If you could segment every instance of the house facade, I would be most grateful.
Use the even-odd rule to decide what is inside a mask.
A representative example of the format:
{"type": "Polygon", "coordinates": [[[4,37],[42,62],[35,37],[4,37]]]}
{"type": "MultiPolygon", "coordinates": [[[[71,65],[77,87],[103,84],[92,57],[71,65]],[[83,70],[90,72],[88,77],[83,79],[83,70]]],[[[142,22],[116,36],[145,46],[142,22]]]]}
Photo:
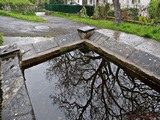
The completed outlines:
{"type": "MultiPolygon", "coordinates": [[[[147,8],[149,6],[150,0],[119,0],[120,2],[121,9],[122,8],[138,8],[139,10],[139,15],[145,16],[148,17],[148,14],[146,9],[144,8],[147,8]]],[[[112,2],[113,4],[112,0],[76,0],[74,1],[81,5],[93,5],[97,6],[98,5],[102,5],[108,2],[109,3],[112,5],[113,5],[112,2]]]]}
{"type": "MultiPolygon", "coordinates": [[[[120,2],[121,8],[126,8],[135,7],[139,8],[143,7],[147,7],[149,5],[150,1],[151,0],[119,0],[120,2]]],[[[100,4],[98,5],[105,4],[107,2],[112,4],[113,3],[112,0],[76,0],[74,1],[81,5],[95,5],[100,4]]]]}

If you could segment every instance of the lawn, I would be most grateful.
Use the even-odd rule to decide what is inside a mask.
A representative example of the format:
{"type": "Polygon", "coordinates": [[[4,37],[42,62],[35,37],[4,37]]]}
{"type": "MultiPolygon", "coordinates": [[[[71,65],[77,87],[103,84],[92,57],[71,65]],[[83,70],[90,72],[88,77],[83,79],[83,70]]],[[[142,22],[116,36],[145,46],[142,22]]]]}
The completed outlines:
{"type": "Polygon", "coordinates": [[[151,38],[156,40],[160,42],[160,25],[156,26],[152,26],[142,25],[135,24],[123,22],[119,25],[115,25],[113,21],[105,20],[95,20],[88,18],[83,18],[79,16],[71,14],[57,13],[53,13],[52,16],[54,16],[66,18],[79,22],[82,22],[87,24],[94,25],[98,27],[109,29],[121,31],[128,33],[134,34],[140,36],[148,38],[151,38]]]}
{"type": "Polygon", "coordinates": [[[0,11],[0,15],[3,16],[8,16],[20,19],[29,21],[34,22],[45,22],[47,21],[35,15],[30,14],[32,15],[23,15],[19,13],[18,15],[18,13],[8,12],[1,10],[0,11]]]}

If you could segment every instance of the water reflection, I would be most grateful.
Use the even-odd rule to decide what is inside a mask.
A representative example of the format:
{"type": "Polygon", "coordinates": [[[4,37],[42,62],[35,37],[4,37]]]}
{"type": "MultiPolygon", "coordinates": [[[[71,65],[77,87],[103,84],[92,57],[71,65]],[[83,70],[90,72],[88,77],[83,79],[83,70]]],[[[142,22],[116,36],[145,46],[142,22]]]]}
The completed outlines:
{"type": "Polygon", "coordinates": [[[131,74],[112,63],[102,58],[97,54],[92,51],[86,54],[83,53],[76,50],[73,52],[67,53],[63,55],[52,60],[48,61],[49,67],[46,72],[47,79],[50,81],[56,76],[59,80],[55,83],[56,85],[56,92],[50,95],[50,99],[53,101],[53,105],[57,105],[64,113],[66,119],[71,120],[112,120],[141,119],[151,119],[155,118],[160,119],[159,115],[160,111],[160,94],[153,90],[149,87],[136,78],[131,74]]]}

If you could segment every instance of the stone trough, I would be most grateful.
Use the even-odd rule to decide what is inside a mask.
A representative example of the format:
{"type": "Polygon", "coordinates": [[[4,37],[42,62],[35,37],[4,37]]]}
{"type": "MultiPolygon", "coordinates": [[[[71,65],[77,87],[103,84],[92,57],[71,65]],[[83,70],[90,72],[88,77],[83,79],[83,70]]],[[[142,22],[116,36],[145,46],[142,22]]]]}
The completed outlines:
{"type": "Polygon", "coordinates": [[[23,76],[23,70],[30,67],[45,61],[49,59],[62,54],[69,51],[79,48],[87,49],[95,51],[103,57],[109,59],[123,68],[132,73],[138,78],[140,78],[143,82],[151,87],[160,93],[160,55],[156,51],[160,49],[155,49],[155,51],[149,51],[145,50],[143,46],[150,44],[153,44],[153,41],[149,41],[144,39],[145,38],[137,37],[140,39],[138,41],[134,40],[134,35],[129,35],[128,34],[129,38],[124,38],[125,40],[122,39],[124,33],[117,36],[113,35],[109,30],[104,29],[96,30],[92,27],[87,26],[79,29],[78,28],[78,32],[57,37],[52,40],[48,40],[34,43],[30,43],[22,45],[16,46],[18,45],[9,45],[0,47],[1,79],[1,89],[3,93],[3,97],[2,106],[2,119],[11,120],[34,120],[35,118],[34,113],[26,87],[25,83],[25,79],[23,76]]]}

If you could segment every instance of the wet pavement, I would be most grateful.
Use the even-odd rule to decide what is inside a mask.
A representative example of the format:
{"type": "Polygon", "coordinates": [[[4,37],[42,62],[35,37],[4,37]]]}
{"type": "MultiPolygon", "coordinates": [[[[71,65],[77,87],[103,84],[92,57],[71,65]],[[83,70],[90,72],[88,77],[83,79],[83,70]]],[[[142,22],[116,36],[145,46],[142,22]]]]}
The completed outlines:
{"type": "Polygon", "coordinates": [[[8,17],[0,16],[0,32],[4,34],[4,36],[28,36],[26,37],[33,36],[38,36],[45,37],[43,36],[50,37],[54,37],[60,35],[62,35],[74,32],[79,28],[83,26],[85,26],[85,24],[81,23],[73,22],[73,21],[62,18],[48,16],[41,14],[43,15],[39,15],[46,20],[48,21],[45,23],[41,23],[29,22],[22,20],[8,17]]]}

